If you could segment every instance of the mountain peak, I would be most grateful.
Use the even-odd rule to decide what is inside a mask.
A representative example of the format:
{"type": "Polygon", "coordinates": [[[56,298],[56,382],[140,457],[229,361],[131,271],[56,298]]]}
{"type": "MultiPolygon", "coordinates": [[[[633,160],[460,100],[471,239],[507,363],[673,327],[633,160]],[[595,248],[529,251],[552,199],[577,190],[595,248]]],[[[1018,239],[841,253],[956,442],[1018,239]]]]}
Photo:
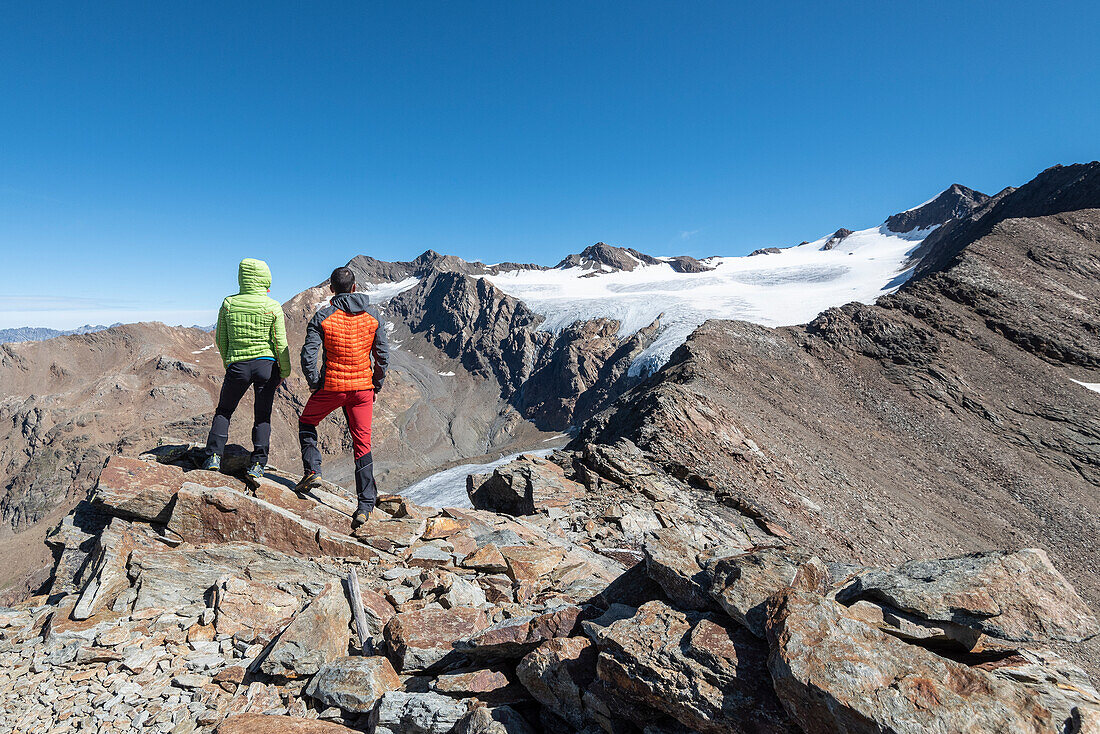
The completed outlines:
{"type": "Polygon", "coordinates": [[[988,195],[955,183],[931,200],[919,206],[889,217],[885,223],[890,232],[906,233],[916,229],[923,229],[942,224],[954,219],[961,219],[969,216],[990,199],[988,195]]]}
{"type": "Polygon", "coordinates": [[[658,264],[660,260],[633,249],[610,245],[602,242],[598,242],[585,248],[581,253],[570,255],[559,262],[556,268],[564,268],[577,267],[593,270],[607,270],[631,271],[640,265],[658,264]]]}

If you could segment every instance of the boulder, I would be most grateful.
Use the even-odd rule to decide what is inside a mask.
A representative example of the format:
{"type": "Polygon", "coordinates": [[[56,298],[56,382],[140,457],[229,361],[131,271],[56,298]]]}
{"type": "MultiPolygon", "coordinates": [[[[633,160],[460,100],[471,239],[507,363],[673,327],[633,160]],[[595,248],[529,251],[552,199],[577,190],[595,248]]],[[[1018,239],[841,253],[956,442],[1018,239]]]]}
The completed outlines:
{"type": "Polygon", "coordinates": [[[809,554],[785,547],[758,547],[749,550],[715,558],[706,564],[705,575],[708,579],[708,592],[724,611],[759,637],[764,638],[766,634],[766,602],[769,597],[792,583],[799,568],[810,560],[809,554]]]}
{"type": "Polygon", "coordinates": [[[560,637],[567,637],[572,633],[582,608],[572,605],[565,605],[549,611],[506,619],[468,638],[457,642],[455,648],[473,657],[504,658],[521,658],[544,641],[560,637]]]}
{"type": "Polygon", "coordinates": [[[503,670],[487,668],[450,673],[438,676],[431,686],[434,691],[456,698],[474,697],[484,702],[503,704],[530,700],[523,688],[512,682],[503,670]]]}
{"type": "Polygon", "coordinates": [[[465,703],[434,692],[420,692],[392,691],[383,695],[373,716],[375,734],[447,734],[452,731],[458,722],[467,712],[468,708],[465,703]]]}
{"type": "Polygon", "coordinates": [[[371,657],[342,657],[325,664],[318,671],[304,691],[306,695],[328,706],[335,706],[349,712],[364,713],[372,710],[379,699],[386,693],[401,688],[401,680],[386,657],[375,656],[371,657]]]}
{"type": "Polygon", "coordinates": [[[420,539],[426,529],[426,522],[423,518],[407,517],[373,519],[355,532],[356,537],[365,543],[380,550],[390,552],[397,548],[410,546],[420,539]]]}
{"type": "Polygon", "coordinates": [[[790,717],[807,734],[869,734],[887,731],[908,734],[928,732],[1010,732],[1024,734],[1062,730],[1034,692],[969,666],[940,657],[923,648],[903,642],[860,621],[845,616],[841,605],[816,593],[792,588],[779,593],[769,601],[768,637],[772,650],[768,663],[776,691],[790,717]]]}
{"type": "Polygon", "coordinates": [[[517,545],[515,546],[504,546],[499,549],[507,566],[506,574],[515,581],[533,581],[549,574],[561,562],[565,555],[565,549],[555,547],[539,546],[517,545]]]}
{"type": "Polygon", "coordinates": [[[327,584],[320,594],[305,607],[281,633],[262,662],[260,668],[264,674],[290,679],[307,677],[316,674],[323,665],[345,655],[348,649],[351,612],[341,582],[334,581],[327,584]]]}
{"type": "Polygon", "coordinates": [[[505,573],[508,568],[506,561],[497,546],[492,543],[488,543],[466,556],[461,563],[462,567],[490,574],[505,573]]]}
{"type": "Polygon", "coordinates": [[[471,607],[458,607],[447,609],[429,607],[417,610],[398,613],[386,625],[384,635],[390,655],[396,669],[401,673],[422,672],[443,667],[459,660],[460,656],[454,649],[456,641],[477,633],[490,625],[484,610],[471,607]]]}
{"type": "Polygon", "coordinates": [[[666,595],[680,607],[689,610],[717,610],[718,606],[709,594],[709,578],[697,559],[703,547],[676,529],[668,528],[646,533],[643,543],[647,574],[659,584],[666,595]]]}
{"type": "Polygon", "coordinates": [[[130,576],[135,579],[137,594],[133,607],[134,613],[149,609],[182,609],[193,607],[205,608],[205,597],[210,587],[225,575],[237,575],[258,583],[276,584],[304,598],[315,595],[335,576],[314,562],[251,543],[228,543],[202,547],[181,547],[177,549],[137,549],[132,552],[129,567],[130,576]]]}
{"type": "Polygon", "coordinates": [[[246,633],[252,642],[266,645],[285,628],[299,610],[299,599],[293,595],[282,591],[272,585],[255,582],[233,575],[221,577],[214,587],[215,630],[218,634],[231,635],[242,632],[246,633]]]}
{"type": "Polygon", "coordinates": [[[114,517],[98,536],[95,552],[90,560],[91,572],[72,613],[73,620],[84,620],[110,607],[119,595],[130,587],[127,566],[132,551],[137,548],[163,548],[151,531],[114,517]]]}
{"type": "Polygon", "coordinates": [[[536,734],[532,728],[522,716],[509,706],[503,705],[492,708],[476,707],[458,721],[454,730],[454,734],[536,734]]]}
{"type": "Polygon", "coordinates": [[[1100,623],[1069,583],[1052,565],[1046,553],[1040,549],[1024,549],[1016,552],[991,551],[938,560],[911,561],[889,571],[871,570],[858,575],[837,595],[840,602],[851,603],[863,599],[885,604],[926,619],[961,624],[993,637],[1016,641],[1052,639],[1078,642],[1100,633],[1100,623]]]}
{"type": "Polygon", "coordinates": [[[224,719],[216,730],[216,734],[354,734],[357,730],[351,729],[340,724],[320,720],[287,716],[249,713],[231,715],[224,719]]]}
{"type": "Polygon", "coordinates": [[[619,690],[624,697],[665,713],[690,729],[706,734],[788,732],[793,731],[772,688],[767,666],[767,646],[746,629],[721,618],[682,612],[657,600],[642,605],[632,617],[616,620],[603,627],[594,621],[588,627],[600,651],[597,663],[598,678],[619,690]]]}
{"type": "Polygon", "coordinates": [[[187,482],[217,486],[228,486],[235,480],[208,472],[196,473],[189,477],[180,467],[152,462],[130,457],[112,456],[102,471],[96,487],[91,497],[93,504],[118,517],[157,523],[166,523],[171,513],[171,504],[178,490],[187,482]]]}
{"type": "Polygon", "coordinates": [[[355,557],[367,560],[378,557],[375,552],[350,537],[336,533],[316,523],[302,518],[287,510],[260,499],[226,488],[208,488],[185,482],[178,492],[168,524],[169,529],[191,543],[223,543],[237,541],[255,542],[284,552],[305,557],[328,556],[355,557]]]}
{"type": "Polygon", "coordinates": [[[475,508],[515,515],[530,515],[541,509],[567,507],[573,500],[582,498],[585,494],[584,486],[565,477],[564,470],[557,464],[533,455],[525,454],[513,461],[494,470],[491,476],[474,475],[468,476],[468,493],[475,508]]]}
{"type": "Polygon", "coordinates": [[[516,669],[517,678],[537,701],[577,729],[583,728],[586,718],[583,702],[584,693],[596,677],[597,649],[591,641],[583,637],[554,638],[541,644],[522,659],[516,669]]]}

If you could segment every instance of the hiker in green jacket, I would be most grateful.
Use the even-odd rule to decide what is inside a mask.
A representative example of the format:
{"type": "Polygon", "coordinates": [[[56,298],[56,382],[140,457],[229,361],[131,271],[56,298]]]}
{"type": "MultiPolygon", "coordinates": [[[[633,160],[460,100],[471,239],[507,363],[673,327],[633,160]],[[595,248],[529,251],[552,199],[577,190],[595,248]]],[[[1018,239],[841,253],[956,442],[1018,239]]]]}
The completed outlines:
{"type": "Polygon", "coordinates": [[[258,259],[246,258],[240,262],[238,271],[239,293],[224,298],[219,312],[214,339],[227,369],[206,447],[195,458],[195,463],[203,469],[219,471],[221,457],[226,446],[231,416],[250,385],[255,393],[255,413],[252,438],[254,448],[245,480],[257,487],[267,463],[270,442],[272,405],[280,382],[291,374],[291,366],[283,312],[280,304],[268,296],[271,283],[271,273],[266,263],[258,259]]]}

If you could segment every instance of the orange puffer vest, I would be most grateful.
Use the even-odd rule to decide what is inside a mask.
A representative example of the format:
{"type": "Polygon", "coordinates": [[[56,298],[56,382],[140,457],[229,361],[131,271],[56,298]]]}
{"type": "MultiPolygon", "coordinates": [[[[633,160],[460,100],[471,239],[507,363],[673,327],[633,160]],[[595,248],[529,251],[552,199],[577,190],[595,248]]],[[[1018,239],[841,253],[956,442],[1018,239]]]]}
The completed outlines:
{"type": "Polygon", "coordinates": [[[336,392],[347,392],[382,388],[388,361],[388,347],[385,327],[377,310],[369,304],[369,298],[363,293],[342,293],[333,297],[330,303],[319,310],[308,323],[302,353],[302,369],[311,389],[323,389],[336,392]]]}
{"type": "Polygon", "coordinates": [[[324,389],[340,392],[373,389],[373,373],[371,353],[380,324],[376,317],[365,311],[352,314],[335,308],[332,314],[320,322],[324,335],[324,389]]]}

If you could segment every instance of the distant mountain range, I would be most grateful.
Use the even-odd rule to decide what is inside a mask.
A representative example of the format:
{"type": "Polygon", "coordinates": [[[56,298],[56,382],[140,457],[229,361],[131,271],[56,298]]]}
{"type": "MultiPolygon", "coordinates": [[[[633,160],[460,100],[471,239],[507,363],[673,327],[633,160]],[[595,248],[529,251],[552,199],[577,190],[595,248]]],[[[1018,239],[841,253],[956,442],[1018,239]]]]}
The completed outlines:
{"type": "MultiPolygon", "coordinates": [[[[123,325],[122,322],[117,322],[109,326],[88,324],[71,330],[60,330],[43,327],[30,327],[30,326],[0,329],[0,343],[15,343],[41,341],[61,336],[89,334],[123,325]]],[[[214,327],[194,325],[190,328],[197,328],[208,331],[212,331],[214,327]]]]}

